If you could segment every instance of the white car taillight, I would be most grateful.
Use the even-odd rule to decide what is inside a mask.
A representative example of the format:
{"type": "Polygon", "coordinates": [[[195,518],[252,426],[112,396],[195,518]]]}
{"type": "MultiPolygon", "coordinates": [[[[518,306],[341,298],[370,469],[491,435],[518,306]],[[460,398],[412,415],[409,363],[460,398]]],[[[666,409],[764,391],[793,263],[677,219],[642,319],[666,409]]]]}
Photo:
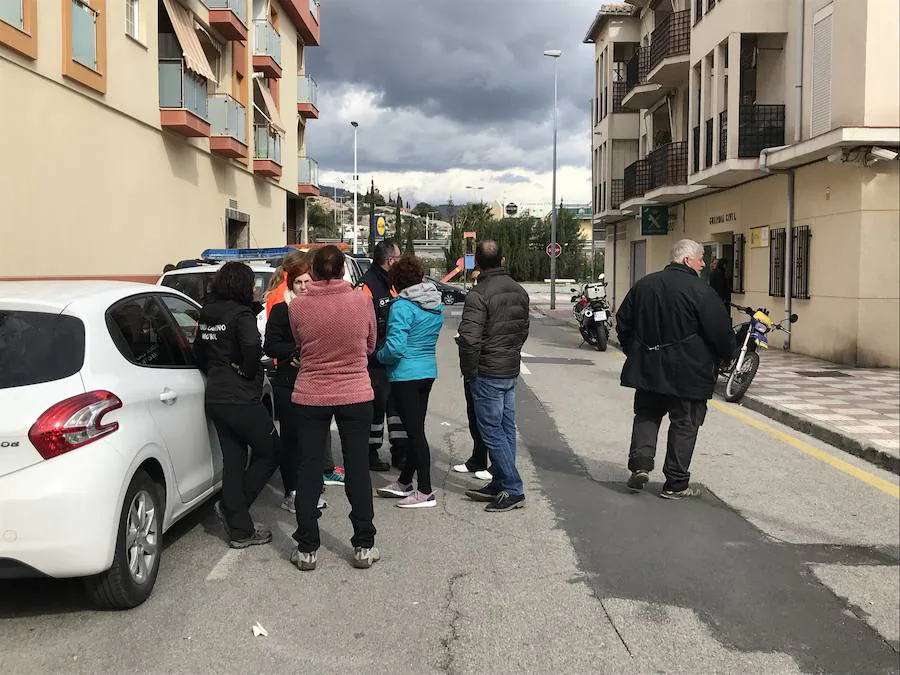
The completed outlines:
{"type": "Polygon", "coordinates": [[[77,395],[56,404],[43,413],[29,430],[28,437],[43,459],[50,459],[97,440],[114,432],[119,428],[118,421],[103,425],[102,418],[108,413],[122,407],[122,402],[114,393],[98,390],[77,395]]]}

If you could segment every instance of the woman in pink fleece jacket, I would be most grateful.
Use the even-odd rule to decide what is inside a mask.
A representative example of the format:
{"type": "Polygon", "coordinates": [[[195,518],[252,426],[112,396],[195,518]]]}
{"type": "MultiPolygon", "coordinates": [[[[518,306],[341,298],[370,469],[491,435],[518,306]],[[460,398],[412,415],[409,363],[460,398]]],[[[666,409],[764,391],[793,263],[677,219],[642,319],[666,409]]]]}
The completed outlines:
{"type": "Polygon", "coordinates": [[[344,279],[344,255],[336,246],[325,246],[316,252],[312,261],[313,282],[305,294],[294,299],[288,308],[291,328],[300,350],[300,372],[296,380],[292,399],[298,430],[300,457],[296,504],[297,529],[293,536],[299,546],[290,559],[301,570],[313,570],[316,566],[316,552],[320,545],[318,498],[322,490],[323,455],[332,419],[336,420],[341,441],[345,473],[345,491],[351,506],[350,519],[353,527],[354,567],[368,568],[381,557],[374,545],[375,533],[372,489],[368,459],[368,443],[374,395],[367,370],[368,356],[374,351],[376,340],[376,321],[373,304],[367,295],[357,292],[344,279]]]}

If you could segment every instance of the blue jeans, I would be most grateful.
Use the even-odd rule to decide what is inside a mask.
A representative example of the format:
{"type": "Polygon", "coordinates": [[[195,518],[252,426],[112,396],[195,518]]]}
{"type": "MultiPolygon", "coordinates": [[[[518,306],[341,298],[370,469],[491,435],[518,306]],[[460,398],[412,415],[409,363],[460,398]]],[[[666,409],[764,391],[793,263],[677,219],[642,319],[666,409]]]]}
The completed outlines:
{"type": "Polygon", "coordinates": [[[492,463],[491,471],[493,476],[492,488],[504,491],[511,495],[523,495],[523,483],[516,467],[516,451],[515,388],[517,384],[517,378],[498,378],[476,377],[470,382],[478,427],[492,463]]]}

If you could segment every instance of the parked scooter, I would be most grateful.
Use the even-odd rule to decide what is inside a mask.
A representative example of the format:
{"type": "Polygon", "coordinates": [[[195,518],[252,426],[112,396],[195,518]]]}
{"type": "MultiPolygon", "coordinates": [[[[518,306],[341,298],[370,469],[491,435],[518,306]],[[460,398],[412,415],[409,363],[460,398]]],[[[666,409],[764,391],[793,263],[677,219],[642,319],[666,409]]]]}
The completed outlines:
{"type": "Polygon", "coordinates": [[[750,320],[739,324],[733,328],[738,344],[738,352],[733,360],[720,366],[719,374],[726,377],[725,398],[727,402],[737,402],[743,397],[749,388],[759,368],[760,359],[757,349],[768,349],[768,333],[773,330],[779,330],[790,333],[790,329],[784,326],[784,322],[796,323],[799,317],[795,314],[777,323],[772,320],[767,309],[763,308],[754,309],[731,303],[731,306],[750,316],[750,320]]]}
{"type": "Polygon", "coordinates": [[[576,289],[572,289],[574,294],[571,299],[574,304],[573,313],[578,325],[583,341],[593,346],[599,351],[606,351],[610,332],[612,327],[611,311],[606,294],[605,274],[599,274],[599,283],[587,283],[583,285],[580,294],[576,289]]]}

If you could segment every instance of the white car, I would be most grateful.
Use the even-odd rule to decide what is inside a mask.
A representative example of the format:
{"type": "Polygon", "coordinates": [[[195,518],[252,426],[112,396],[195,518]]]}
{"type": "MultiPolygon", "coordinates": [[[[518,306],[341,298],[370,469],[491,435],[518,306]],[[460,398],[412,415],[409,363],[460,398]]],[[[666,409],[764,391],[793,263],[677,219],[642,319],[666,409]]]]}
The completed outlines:
{"type": "Polygon", "coordinates": [[[204,413],[205,378],[194,364],[191,346],[197,326],[199,304],[172,289],[136,283],[93,281],[0,283],[0,569],[0,578],[24,576],[84,577],[89,595],[99,605],[119,609],[136,607],[150,595],[158,574],[164,532],[220,489],[222,466],[217,434],[204,413]]]}

